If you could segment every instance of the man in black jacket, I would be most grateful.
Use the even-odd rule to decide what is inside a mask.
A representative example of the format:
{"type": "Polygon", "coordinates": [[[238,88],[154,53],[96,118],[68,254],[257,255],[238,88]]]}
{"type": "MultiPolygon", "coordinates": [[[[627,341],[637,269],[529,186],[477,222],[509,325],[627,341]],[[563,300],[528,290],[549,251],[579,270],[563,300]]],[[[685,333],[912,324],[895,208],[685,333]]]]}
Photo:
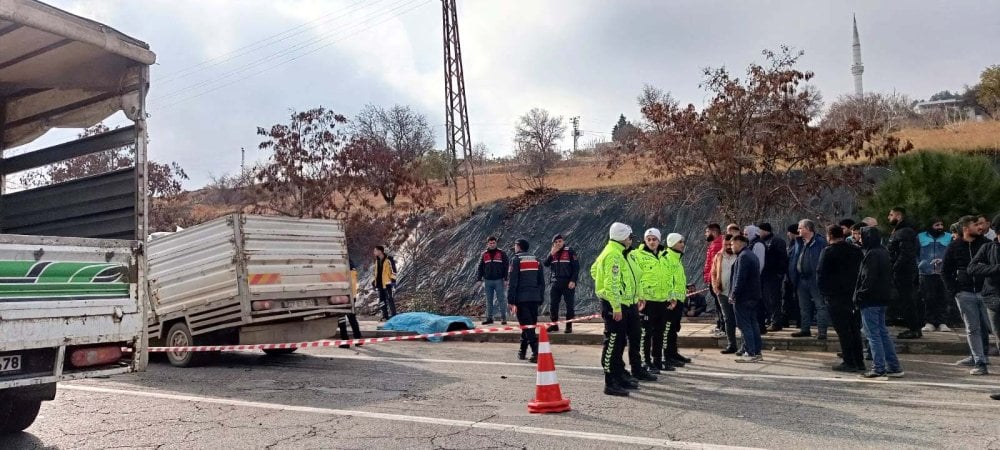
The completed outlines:
{"type": "Polygon", "coordinates": [[[916,288],[918,277],[919,243],[915,227],[905,216],[905,209],[901,207],[895,207],[889,212],[888,219],[890,224],[893,228],[889,241],[888,249],[892,268],[892,281],[896,295],[895,310],[892,314],[894,320],[897,315],[903,317],[907,330],[897,336],[901,339],[914,339],[922,337],[923,317],[923,306],[920,298],[916,293],[916,288]]]}
{"type": "Polygon", "coordinates": [[[822,298],[827,302],[832,322],[840,341],[842,363],[832,368],[836,371],[845,372],[865,371],[861,336],[853,300],[853,296],[863,256],[862,250],[856,246],[847,242],[843,228],[838,225],[830,225],[827,230],[827,237],[830,244],[823,250],[817,271],[819,288],[822,298]]]}
{"type": "MultiPolygon", "coordinates": [[[[984,277],[984,283],[982,293],[994,335],[1000,336],[1000,236],[996,240],[984,246],[974,257],[967,269],[969,275],[984,277]]],[[[992,222],[992,229],[1000,229],[1000,215],[996,215],[992,222]]],[[[990,395],[995,400],[1000,400],[1000,393],[990,395]]]]}
{"type": "MultiPolygon", "coordinates": [[[[561,300],[565,300],[566,308],[566,320],[575,319],[575,288],[578,281],[579,269],[579,261],[576,252],[565,244],[562,234],[558,234],[553,237],[551,250],[544,262],[544,266],[550,268],[551,272],[550,305],[550,315],[552,322],[557,322],[559,318],[559,308],[561,300]]],[[[558,331],[558,324],[549,325],[548,332],[558,331]]],[[[566,323],[565,333],[572,333],[572,323],[566,323]]]]}
{"type": "Polygon", "coordinates": [[[759,225],[760,231],[760,242],[765,246],[765,257],[761,274],[762,295],[763,299],[761,307],[763,314],[760,325],[765,327],[765,322],[769,322],[767,332],[781,331],[782,315],[782,286],[788,266],[787,246],[784,240],[773,234],[773,229],[771,223],[763,223],[759,225]]]}
{"type": "Polygon", "coordinates": [[[881,242],[881,234],[876,227],[865,227],[862,231],[862,246],[864,253],[854,295],[854,302],[861,312],[863,326],[871,348],[873,363],[872,369],[860,376],[864,378],[880,378],[889,377],[900,378],[904,375],[885,322],[887,300],[891,294],[892,267],[889,254],[881,242]]]}
{"type": "Polygon", "coordinates": [[[507,324],[506,308],[503,308],[501,303],[505,298],[505,284],[507,279],[509,259],[506,253],[497,246],[497,237],[490,236],[487,241],[487,249],[481,254],[477,272],[477,283],[483,283],[485,287],[486,301],[486,318],[482,325],[489,325],[493,323],[494,312],[497,308],[503,325],[507,324]]]}
{"type": "Polygon", "coordinates": [[[733,267],[731,276],[732,280],[729,302],[734,305],[737,319],[737,324],[743,336],[745,353],[735,361],[742,363],[755,363],[762,360],[762,344],[759,325],[757,319],[757,308],[761,298],[760,271],[760,263],[756,255],[747,248],[749,241],[745,236],[740,235],[732,238],[732,251],[738,255],[733,267]]]}
{"type": "MultiPolygon", "coordinates": [[[[542,268],[535,256],[528,253],[529,243],[523,239],[518,239],[514,247],[515,255],[511,258],[508,278],[509,284],[507,295],[507,300],[511,310],[516,316],[520,325],[536,325],[540,306],[543,302],[545,282],[542,268]]],[[[531,362],[537,362],[538,346],[538,339],[534,328],[528,328],[522,330],[518,359],[524,360],[529,345],[532,351],[531,362]]]]}
{"type": "Polygon", "coordinates": [[[982,293],[985,279],[981,276],[974,275],[967,270],[975,255],[990,242],[982,236],[975,216],[964,216],[959,221],[962,231],[962,238],[951,242],[945,252],[942,264],[942,278],[946,291],[956,299],[967,333],[967,339],[972,355],[968,358],[959,361],[959,365],[973,366],[970,372],[973,375],[988,375],[989,321],[982,293]]]}

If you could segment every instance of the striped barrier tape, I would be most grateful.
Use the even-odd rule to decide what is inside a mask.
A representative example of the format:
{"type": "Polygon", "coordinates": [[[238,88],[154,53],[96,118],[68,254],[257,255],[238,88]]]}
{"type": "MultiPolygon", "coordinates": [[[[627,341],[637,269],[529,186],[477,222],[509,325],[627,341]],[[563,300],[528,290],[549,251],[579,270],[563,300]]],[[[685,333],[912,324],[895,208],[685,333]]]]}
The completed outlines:
{"type": "Polygon", "coordinates": [[[271,344],[239,345],[223,345],[168,347],[150,347],[148,352],[195,352],[218,351],[238,351],[288,349],[318,347],[331,347],[345,345],[371,344],[398,341],[410,341],[431,338],[464,335],[492,333],[506,331],[518,331],[526,329],[532,329],[551,325],[576,322],[600,318],[600,313],[582,317],[554,322],[542,323],[535,325],[519,325],[484,328],[425,334],[346,340],[321,340],[308,342],[271,344]]]}
{"type": "MultiPolygon", "coordinates": [[[[325,347],[337,347],[343,345],[360,345],[399,341],[412,341],[430,338],[477,334],[493,333],[507,331],[517,331],[542,327],[547,327],[551,325],[579,322],[599,318],[602,314],[594,314],[588,316],[533,325],[518,325],[484,328],[425,334],[344,340],[320,340],[307,342],[293,343],[234,345],[185,346],[175,347],[149,347],[148,352],[203,352],[270,350],[325,347]]],[[[690,293],[688,297],[707,291],[707,289],[690,293]]]]}

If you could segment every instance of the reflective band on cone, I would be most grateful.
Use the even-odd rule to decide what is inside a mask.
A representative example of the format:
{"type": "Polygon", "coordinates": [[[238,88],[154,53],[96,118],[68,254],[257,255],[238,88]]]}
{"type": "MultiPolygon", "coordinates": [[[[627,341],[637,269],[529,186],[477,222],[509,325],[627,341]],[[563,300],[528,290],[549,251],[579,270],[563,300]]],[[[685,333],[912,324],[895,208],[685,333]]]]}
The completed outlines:
{"type": "Polygon", "coordinates": [[[570,399],[563,399],[556,375],[554,361],[551,351],[547,330],[543,327],[539,327],[540,337],[537,367],[536,396],[528,405],[529,413],[557,413],[570,411],[570,399]]]}

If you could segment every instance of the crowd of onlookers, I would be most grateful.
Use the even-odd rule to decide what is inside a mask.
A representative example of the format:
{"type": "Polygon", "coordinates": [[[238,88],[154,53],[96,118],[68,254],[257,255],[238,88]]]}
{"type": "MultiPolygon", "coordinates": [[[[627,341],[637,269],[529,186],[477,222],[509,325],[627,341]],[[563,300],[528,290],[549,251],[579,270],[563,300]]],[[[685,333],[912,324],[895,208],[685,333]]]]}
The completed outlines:
{"type": "MultiPolygon", "coordinates": [[[[875,218],[847,219],[823,228],[807,218],[786,227],[782,239],[769,222],[746,226],[709,224],[704,231],[708,245],[703,275],[709,294],[709,300],[687,281],[680,260],[686,246],[683,234],[669,233],[662,241],[659,229],[649,228],[640,242],[627,224],[612,224],[608,244],[590,268],[606,325],[602,365],[606,373],[606,394],[625,395],[641,381],[654,381],[657,374],[692,362],[676,350],[681,318],[716,314],[716,336],[727,340],[723,354],[735,354],[737,362],[754,363],[763,360],[761,336],[795,326],[792,337],[826,340],[831,326],[839,339],[841,361],[831,369],[842,372],[857,372],[863,378],[896,378],[904,376],[888,326],[905,327],[894,339],[922,339],[925,333],[952,332],[947,323],[951,309],[958,308],[971,354],[955,364],[968,367],[972,376],[989,374],[990,334],[1000,334],[1000,243],[994,230],[1000,228],[1000,214],[991,221],[981,215],[964,216],[949,226],[942,219],[932,219],[923,227],[918,227],[899,206],[889,212],[884,233],[875,218]],[[624,370],[623,353],[627,346],[632,371],[624,370]]],[[[551,300],[550,317],[554,323],[559,320],[560,302],[566,305],[566,319],[574,319],[575,290],[581,269],[578,254],[557,234],[544,260],[535,259],[526,240],[516,240],[512,257],[498,248],[496,238],[491,237],[479,260],[477,278],[487,294],[487,326],[497,314],[505,325],[508,308],[522,325],[536,325],[547,283],[551,300]],[[542,268],[550,270],[551,281],[546,283],[542,268]]],[[[518,357],[526,360],[529,347],[534,361],[539,343],[533,329],[524,329],[518,357]]],[[[566,323],[564,332],[572,333],[572,323],[566,323]]],[[[547,332],[558,331],[558,325],[549,325],[547,332]]]]}
{"type": "Polygon", "coordinates": [[[718,310],[716,336],[725,337],[730,345],[722,353],[758,352],[759,335],[782,330],[794,323],[799,328],[791,337],[825,340],[832,325],[840,341],[842,362],[832,368],[837,371],[858,371],[868,378],[904,376],[887,325],[900,325],[906,328],[896,339],[921,339],[926,332],[951,332],[946,322],[951,305],[957,306],[968,340],[970,355],[956,364],[969,367],[972,375],[989,374],[990,334],[1000,334],[1000,247],[995,230],[1000,227],[1000,215],[991,222],[983,215],[967,215],[949,226],[941,219],[932,219],[922,230],[906,216],[906,211],[900,206],[889,211],[887,233],[883,234],[876,219],[869,217],[857,223],[848,218],[820,230],[812,220],[802,220],[785,228],[786,239],[776,236],[770,223],[742,227],[732,223],[725,230],[713,223],[704,230],[708,245],[703,280],[711,287],[714,300],[708,311],[718,310]],[[760,293],[753,318],[740,313],[732,301],[734,283],[748,275],[735,273],[740,258],[757,260],[760,293]],[[744,347],[737,347],[736,328],[740,328],[744,347]]]}

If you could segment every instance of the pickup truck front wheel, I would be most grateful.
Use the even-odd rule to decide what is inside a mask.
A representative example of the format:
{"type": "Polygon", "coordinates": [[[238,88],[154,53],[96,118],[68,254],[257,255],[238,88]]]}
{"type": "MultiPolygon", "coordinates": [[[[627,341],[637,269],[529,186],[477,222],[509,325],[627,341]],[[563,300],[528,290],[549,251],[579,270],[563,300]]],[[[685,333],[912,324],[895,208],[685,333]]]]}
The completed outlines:
{"type": "MultiPolygon", "coordinates": [[[[166,337],[166,345],[170,347],[184,347],[202,345],[191,333],[189,327],[183,322],[177,322],[170,327],[166,337]]],[[[204,364],[209,358],[209,352],[200,352],[179,351],[175,352],[166,352],[167,358],[170,364],[176,367],[190,367],[204,364]]]]}
{"type": "Polygon", "coordinates": [[[42,400],[29,400],[5,399],[0,401],[0,435],[4,435],[21,432],[29,427],[35,420],[39,412],[42,400]]]}

